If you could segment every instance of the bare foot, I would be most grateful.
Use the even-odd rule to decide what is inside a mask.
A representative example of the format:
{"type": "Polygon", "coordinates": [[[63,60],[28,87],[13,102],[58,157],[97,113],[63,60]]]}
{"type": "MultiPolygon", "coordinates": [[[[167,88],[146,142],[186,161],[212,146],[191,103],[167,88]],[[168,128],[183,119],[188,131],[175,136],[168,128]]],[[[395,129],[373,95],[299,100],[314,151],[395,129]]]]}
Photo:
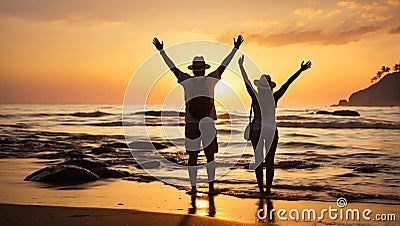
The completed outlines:
{"type": "Polygon", "coordinates": [[[221,193],[221,192],[213,188],[211,190],[210,188],[208,194],[211,195],[217,195],[221,193]]]}
{"type": "Polygon", "coordinates": [[[196,188],[192,188],[190,191],[186,192],[186,194],[193,195],[194,195],[198,192],[196,188]]]}

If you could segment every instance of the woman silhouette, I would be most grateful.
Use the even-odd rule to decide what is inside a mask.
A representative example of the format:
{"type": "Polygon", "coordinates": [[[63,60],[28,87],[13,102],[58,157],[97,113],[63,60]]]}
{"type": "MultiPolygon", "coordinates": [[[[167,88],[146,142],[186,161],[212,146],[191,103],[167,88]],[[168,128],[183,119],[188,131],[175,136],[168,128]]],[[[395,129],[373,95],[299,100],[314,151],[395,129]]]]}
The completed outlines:
{"type": "MultiPolygon", "coordinates": [[[[272,112],[266,108],[270,106],[269,99],[267,97],[268,92],[272,91],[276,87],[276,83],[272,81],[270,76],[263,74],[259,80],[255,80],[254,83],[257,87],[257,92],[252,86],[243,65],[244,61],[244,56],[242,55],[238,61],[243,78],[245,82],[246,88],[252,100],[252,106],[254,113],[254,118],[251,124],[252,127],[250,137],[253,148],[255,152],[256,162],[257,163],[259,158],[263,158],[263,151],[264,145],[267,152],[265,159],[266,171],[266,193],[271,194],[271,187],[274,175],[274,158],[278,142],[278,132],[277,128],[272,128],[276,130],[273,138],[265,135],[270,134],[268,131],[271,123],[262,118],[270,118],[269,114],[272,112]],[[271,144],[271,146],[267,145],[271,144]]],[[[279,100],[285,93],[292,82],[304,71],[311,67],[311,62],[309,61],[304,64],[304,60],[301,64],[300,69],[287,80],[287,82],[282,85],[279,90],[273,93],[273,99],[276,107],[279,100]]],[[[263,164],[257,164],[256,165],[255,173],[260,193],[264,193],[263,184],[263,164]]]]}

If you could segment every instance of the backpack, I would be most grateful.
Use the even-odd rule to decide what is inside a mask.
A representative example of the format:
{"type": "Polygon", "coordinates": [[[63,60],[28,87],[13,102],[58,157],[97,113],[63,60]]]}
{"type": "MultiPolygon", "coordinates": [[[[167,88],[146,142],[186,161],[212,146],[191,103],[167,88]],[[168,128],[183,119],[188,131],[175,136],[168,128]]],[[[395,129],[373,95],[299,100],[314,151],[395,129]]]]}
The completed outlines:
{"type": "Polygon", "coordinates": [[[197,119],[201,119],[205,117],[208,117],[212,109],[214,100],[212,98],[204,96],[198,96],[191,99],[187,102],[188,106],[188,111],[191,116],[197,119]]]}

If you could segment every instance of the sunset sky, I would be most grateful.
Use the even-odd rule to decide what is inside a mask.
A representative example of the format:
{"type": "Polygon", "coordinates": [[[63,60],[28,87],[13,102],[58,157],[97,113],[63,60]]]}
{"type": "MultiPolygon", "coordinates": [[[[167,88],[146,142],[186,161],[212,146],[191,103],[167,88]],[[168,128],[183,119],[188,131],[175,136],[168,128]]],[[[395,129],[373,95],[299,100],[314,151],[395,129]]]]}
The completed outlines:
{"type": "MultiPolygon", "coordinates": [[[[369,86],[371,77],[384,65],[391,67],[400,61],[400,0],[358,0],[354,1],[318,0],[299,1],[293,0],[223,1],[180,1],[76,0],[0,0],[0,103],[107,103],[122,104],[126,87],[136,69],[148,58],[157,52],[151,42],[154,36],[164,40],[166,46],[192,40],[207,40],[218,41],[232,45],[234,37],[241,33],[245,40],[240,49],[254,60],[265,73],[270,74],[279,86],[298,69],[302,60],[312,60],[313,66],[296,81],[281,101],[280,106],[325,106],[337,103],[339,99],[348,98],[351,93],[369,86]]],[[[249,75],[254,79],[260,75],[249,75]]]]}

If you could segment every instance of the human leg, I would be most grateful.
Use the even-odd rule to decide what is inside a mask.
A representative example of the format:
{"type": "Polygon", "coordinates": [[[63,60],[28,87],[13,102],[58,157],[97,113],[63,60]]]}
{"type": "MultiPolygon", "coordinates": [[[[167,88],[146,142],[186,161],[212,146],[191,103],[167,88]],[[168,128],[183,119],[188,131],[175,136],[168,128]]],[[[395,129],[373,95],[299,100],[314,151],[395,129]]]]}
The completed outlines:
{"type": "Polygon", "coordinates": [[[194,195],[197,191],[196,187],[197,171],[197,165],[198,155],[200,148],[200,132],[198,126],[198,124],[194,123],[186,123],[185,128],[185,138],[186,136],[185,143],[186,151],[189,155],[188,164],[188,172],[191,186],[191,190],[189,193],[194,195]]]}
{"type": "Polygon", "coordinates": [[[266,165],[266,191],[267,193],[271,193],[271,189],[272,183],[274,176],[274,161],[275,153],[277,148],[278,140],[278,132],[276,131],[271,145],[265,159],[266,165]]]}
{"type": "Polygon", "coordinates": [[[207,160],[207,164],[206,166],[208,179],[209,185],[209,192],[210,194],[214,194],[217,193],[217,192],[214,187],[215,173],[216,167],[216,163],[214,158],[214,154],[218,152],[218,148],[217,137],[215,136],[214,140],[206,147],[204,148],[205,154],[207,160]]]}
{"type": "Polygon", "coordinates": [[[262,156],[263,152],[263,146],[260,141],[260,130],[253,130],[251,136],[251,141],[255,155],[255,164],[258,164],[258,165],[256,168],[255,169],[255,173],[257,181],[258,186],[261,193],[265,192],[264,191],[263,180],[263,166],[262,161],[259,165],[258,162],[263,160],[262,156]],[[260,161],[260,156],[261,156],[261,160],[260,161]]]}
{"type": "Polygon", "coordinates": [[[198,153],[196,152],[191,152],[193,153],[189,153],[188,166],[188,170],[191,187],[191,191],[190,192],[191,194],[195,194],[197,191],[196,187],[197,171],[197,167],[198,153]]]}

